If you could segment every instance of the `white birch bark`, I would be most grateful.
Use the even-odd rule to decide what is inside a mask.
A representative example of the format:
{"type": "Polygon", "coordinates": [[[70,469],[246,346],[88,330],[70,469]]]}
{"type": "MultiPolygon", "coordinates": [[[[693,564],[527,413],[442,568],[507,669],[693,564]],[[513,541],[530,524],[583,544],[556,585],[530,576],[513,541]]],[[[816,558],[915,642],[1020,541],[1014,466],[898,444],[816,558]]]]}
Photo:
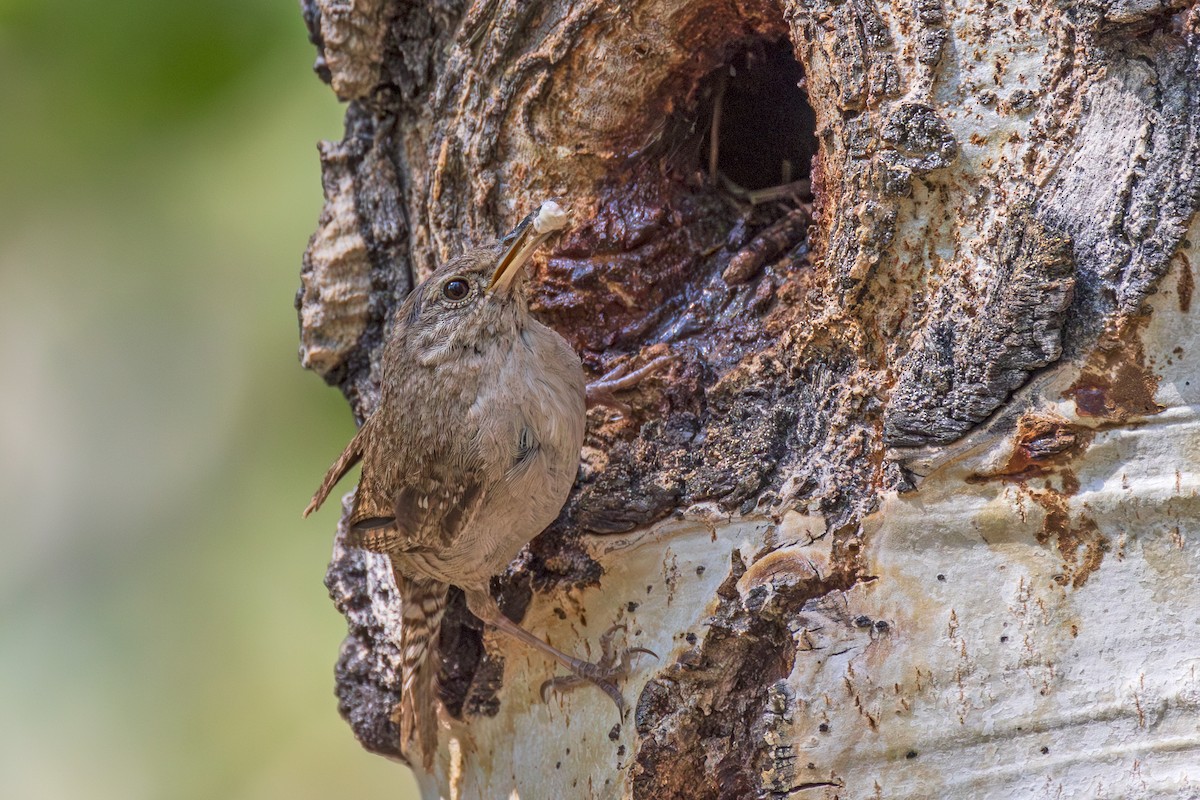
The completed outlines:
{"type": "MultiPolygon", "coordinates": [[[[375,403],[372,367],[388,314],[411,284],[467,239],[495,236],[546,194],[570,196],[581,223],[537,269],[537,311],[577,345],[591,371],[670,349],[680,357],[666,378],[638,392],[624,421],[593,414],[580,482],[563,515],[497,586],[504,607],[527,628],[568,651],[597,657],[599,635],[620,622],[629,644],[652,648],[623,686],[632,711],[621,723],[605,695],[585,688],[543,703],[537,692],[553,665],[474,623],[462,607],[448,614],[442,746],[433,773],[417,775],[426,797],[859,798],[1200,797],[1200,500],[1200,329],[1191,310],[1192,265],[1200,256],[1200,60],[1196,9],[1183,2],[1062,2],[1037,8],[1006,2],[554,2],[342,3],[314,0],[305,7],[333,84],[350,103],[345,141],[323,146],[327,209],[308,253],[301,296],[303,360],[343,390],[361,416],[375,403]],[[795,237],[751,269],[729,268],[785,210],[746,211],[707,175],[706,126],[717,100],[717,73],[747,50],[786,39],[804,70],[819,155],[807,248],[795,237]]],[[[340,706],[364,746],[393,756],[397,613],[386,565],[336,545],[328,585],[351,627],[338,668],[340,706]]]]}

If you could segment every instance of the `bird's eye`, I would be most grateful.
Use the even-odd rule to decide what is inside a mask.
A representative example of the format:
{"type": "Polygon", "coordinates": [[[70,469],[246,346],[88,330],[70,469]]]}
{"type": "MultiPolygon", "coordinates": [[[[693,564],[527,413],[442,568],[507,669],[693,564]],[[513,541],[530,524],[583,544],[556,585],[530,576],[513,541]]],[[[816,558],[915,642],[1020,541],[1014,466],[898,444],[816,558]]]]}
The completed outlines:
{"type": "Polygon", "coordinates": [[[448,300],[457,302],[466,298],[470,290],[470,285],[465,279],[459,278],[453,278],[445,283],[442,290],[443,296],[448,300]]]}

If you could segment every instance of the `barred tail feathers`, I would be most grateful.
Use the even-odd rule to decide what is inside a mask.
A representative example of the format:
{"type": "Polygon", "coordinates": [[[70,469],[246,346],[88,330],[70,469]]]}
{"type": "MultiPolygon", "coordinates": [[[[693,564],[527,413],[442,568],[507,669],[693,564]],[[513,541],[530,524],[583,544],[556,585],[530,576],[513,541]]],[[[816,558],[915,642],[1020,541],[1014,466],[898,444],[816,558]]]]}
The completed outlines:
{"type": "Polygon", "coordinates": [[[406,578],[394,570],[400,592],[402,624],[400,641],[402,657],[402,698],[394,713],[400,726],[401,749],[406,751],[414,738],[419,746],[424,767],[430,770],[437,745],[437,677],[440,665],[437,650],[437,643],[441,621],[447,602],[448,586],[441,582],[406,578]]]}
{"type": "Polygon", "coordinates": [[[306,518],[313,512],[320,508],[334,487],[362,458],[363,454],[364,433],[369,423],[369,419],[358,431],[339,457],[328,470],[320,486],[301,515],[306,518]]]}

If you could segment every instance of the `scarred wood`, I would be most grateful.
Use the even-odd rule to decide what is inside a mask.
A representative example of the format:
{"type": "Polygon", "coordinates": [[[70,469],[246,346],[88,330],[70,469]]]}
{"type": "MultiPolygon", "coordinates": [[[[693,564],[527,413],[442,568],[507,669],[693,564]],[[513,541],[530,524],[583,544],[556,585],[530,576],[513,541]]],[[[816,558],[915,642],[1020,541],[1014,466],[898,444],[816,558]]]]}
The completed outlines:
{"type": "MultiPolygon", "coordinates": [[[[1103,615],[1132,587],[1185,575],[1197,527],[1181,517],[1199,484],[1187,446],[1163,450],[1143,434],[1172,419],[1171,437],[1195,437],[1190,286],[1200,237],[1187,234],[1200,199],[1200,53],[1187,2],[943,3],[717,1],[344,3],[314,0],[304,5],[324,76],[349,103],[345,141],[322,146],[327,207],[307,253],[300,298],[302,359],[345,392],[360,419],[374,408],[374,366],[389,316],[415,281],[468,243],[496,237],[545,196],[570,197],[576,225],[535,268],[534,310],[576,346],[593,376],[670,352],[676,361],[635,395],[628,416],[592,415],[579,480],[563,513],[495,586],[507,614],[582,655],[614,621],[630,622],[630,642],[659,652],[625,687],[636,714],[614,730],[611,708],[582,691],[546,708],[535,695],[550,666],[481,632],[455,597],[443,633],[444,756],[424,783],[427,793],[464,796],[803,797],[1015,796],[1052,778],[1068,795],[1137,784],[1123,759],[1158,747],[1138,705],[1127,737],[1105,746],[1087,677],[1115,669],[1112,702],[1139,693],[1139,668],[1169,709],[1187,706],[1183,661],[1149,663],[1162,604],[1120,641],[1135,655],[1104,656],[1103,615]],[[782,39],[803,67],[817,159],[788,178],[811,178],[813,196],[750,206],[709,175],[708,131],[722,71],[735,62],[751,77],[782,39]],[[1028,759],[1072,748],[1075,739],[1093,744],[1060,770],[1028,759]],[[990,751],[983,742],[995,717],[1016,743],[990,751]]],[[[398,609],[387,568],[339,538],[327,583],[350,628],[337,671],[340,706],[365,746],[394,756],[398,609]]],[[[1186,771],[1166,757],[1147,782],[1169,791],[1186,771]]],[[[1197,743],[1180,739],[1177,752],[1196,756],[1197,743]]]]}

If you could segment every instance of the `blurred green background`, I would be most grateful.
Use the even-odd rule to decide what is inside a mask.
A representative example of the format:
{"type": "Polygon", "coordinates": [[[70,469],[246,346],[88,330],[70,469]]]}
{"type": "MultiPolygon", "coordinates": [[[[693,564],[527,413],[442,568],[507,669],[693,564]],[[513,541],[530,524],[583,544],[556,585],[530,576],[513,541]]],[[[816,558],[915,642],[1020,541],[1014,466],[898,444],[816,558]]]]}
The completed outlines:
{"type": "Polygon", "coordinates": [[[406,797],[412,785],[406,769],[361,751],[336,711],[331,670],[344,627],[321,586],[338,504],[303,522],[298,514],[353,428],[341,397],[296,363],[297,325],[292,305],[303,247],[316,222],[321,200],[316,140],[340,137],[342,108],[310,70],[314,57],[295,0],[181,3],[146,0],[0,0],[0,333],[4,358],[0,426],[0,798],[241,798],[406,797]]]}

